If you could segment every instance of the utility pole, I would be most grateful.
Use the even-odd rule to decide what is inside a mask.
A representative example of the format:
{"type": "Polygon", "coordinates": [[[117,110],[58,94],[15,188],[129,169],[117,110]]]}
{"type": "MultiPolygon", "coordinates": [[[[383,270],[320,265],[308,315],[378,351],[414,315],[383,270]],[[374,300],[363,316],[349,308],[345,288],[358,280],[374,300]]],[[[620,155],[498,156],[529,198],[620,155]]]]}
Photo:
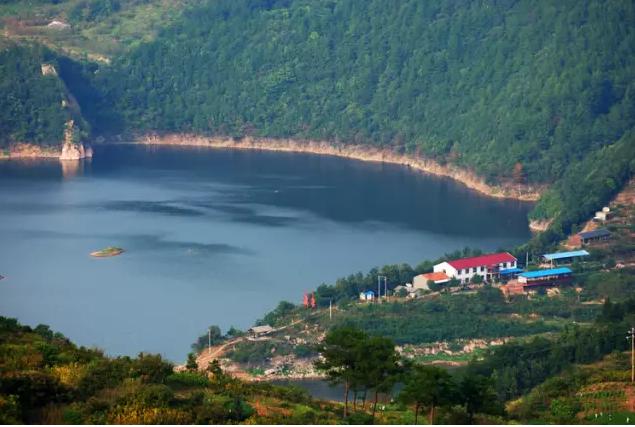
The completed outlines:
{"type": "Polygon", "coordinates": [[[383,279],[384,285],[384,295],[386,299],[388,297],[387,290],[387,277],[382,275],[378,275],[377,277],[378,281],[378,302],[381,295],[381,279],[383,279]]]}
{"type": "Polygon", "coordinates": [[[628,332],[627,340],[630,340],[631,344],[631,383],[635,383],[635,327],[631,327],[631,328],[628,332]]]}
{"type": "Polygon", "coordinates": [[[212,327],[208,328],[208,354],[212,355],[211,354],[211,328],[212,327]]]}

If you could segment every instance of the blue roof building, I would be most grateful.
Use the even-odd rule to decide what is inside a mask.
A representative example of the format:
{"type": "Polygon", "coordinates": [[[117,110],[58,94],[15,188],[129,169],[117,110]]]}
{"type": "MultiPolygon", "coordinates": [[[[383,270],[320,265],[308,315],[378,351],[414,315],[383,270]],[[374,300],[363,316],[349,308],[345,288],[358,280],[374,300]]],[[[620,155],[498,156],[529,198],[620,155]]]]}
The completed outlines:
{"type": "Polygon", "coordinates": [[[555,253],[545,254],[543,256],[544,259],[552,264],[552,266],[555,264],[569,264],[573,262],[577,258],[585,257],[591,255],[585,250],[576,250],[578,251],[559,252],[555,253]]]}
{"type": "Polygon", "coordinates": [[[368,290],[360,293],[360,300],[372,300],[375,298],[375,294],[374,291],[370,290],[368,290]]]}
{"type": "Polygon", "coordinates": [[[570,268],[560,267],[561,268],[556,268],[541,270],[526,272],[519,274],[518,278],[518,282],[524,285],[525,287],[530,286],[552,286],[560,284],[567,283],[571,280],[573,272],[570,268]]]}
{"type": "Polygon", "coordinates": [[[524,270],[520,268],[515,267],[513,268],[508,268],[499,270],[499,274],[502,276],[512,277],[516,276],[524,271],[524,270]]]}

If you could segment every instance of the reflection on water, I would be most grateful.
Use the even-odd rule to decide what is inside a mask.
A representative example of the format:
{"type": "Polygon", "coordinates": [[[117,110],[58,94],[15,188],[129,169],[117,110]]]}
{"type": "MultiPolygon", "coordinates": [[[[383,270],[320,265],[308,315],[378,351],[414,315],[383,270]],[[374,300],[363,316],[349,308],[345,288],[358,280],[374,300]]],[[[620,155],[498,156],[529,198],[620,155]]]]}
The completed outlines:
{"type": "MultiPolygon", "coordinates": [[[[297,387],[306,391],[311,396],[317,399],[335,401],[340,402],[344,402],[345,390],[343,384],[332,384],[325,380],[319,379],[293,379],[289,380],[279,380],[271,381],[272,384],[297,387]]],[[[356,398],[359,405],[365,401],[367,404],[374,399],[374,395],[372,391],[365,393],[362,391],[356,394],[352,390],[349,394],[349,402],[352,403],[356,398]]],[[[378,395],[378,403],[387,403],[394,399],[402,388],[402,384],[396,384],[391,394],[383,393],[378,395]]]]}
{"type": "Polygon", "coordinates": [[[529,237],[526,219],[529,204],[484,198],[451,181],[417,174],[401,167],[302,154],[157,147],[113,146],[97,147],[93,161],[61,162],[57,160],[0,162],[0,275],[8,277],[0,283],[0,314],[16,317],[27,324],[46,323],[84,345],[98,345],[111,354],[134,354],[140,351],[160,352],[173,360],[182,360],[195,338],[211,324],[246,328],[283,299],[299,302],[304,291],[348,274],[389,263],[417,263],[466,246],[491,250],[520,243],[529,237]],[[88,253],[107,246],[120,246],[127,251],[119,257],[94,260],[88,253]]]}
{"type": "Polygon", "coordinates": [[[83,174],[84,168],[87,163],[90,162],[90,159],[86,159],[82,160],[66,160],[60,161],[61,168],[64,179],[70,179],[78,175],[83,174]]]}

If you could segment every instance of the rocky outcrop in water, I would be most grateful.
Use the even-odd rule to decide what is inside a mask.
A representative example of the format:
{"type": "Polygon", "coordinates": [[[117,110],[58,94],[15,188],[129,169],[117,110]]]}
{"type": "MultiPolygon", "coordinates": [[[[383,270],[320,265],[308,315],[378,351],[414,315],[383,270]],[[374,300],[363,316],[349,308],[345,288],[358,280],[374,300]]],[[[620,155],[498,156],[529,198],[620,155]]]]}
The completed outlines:
{"type": "Polygon", "coordinates": [[[64,140],[60,157],[60,160],[78,160],[86,158],[91,158],[93,154],[92,148],[79,141],[79,131],[74,125],[74,120],[70,120],[66,123],[66,127],[64,133],[64,140]]]}

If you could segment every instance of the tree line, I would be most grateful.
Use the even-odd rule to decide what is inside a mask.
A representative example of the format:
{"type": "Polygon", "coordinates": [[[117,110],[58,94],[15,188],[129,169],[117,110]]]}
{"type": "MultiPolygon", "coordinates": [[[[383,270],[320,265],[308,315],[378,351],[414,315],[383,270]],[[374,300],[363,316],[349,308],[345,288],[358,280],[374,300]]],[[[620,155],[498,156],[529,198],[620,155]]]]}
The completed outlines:
{"type": "MultiPolygon", "coordinates": [[[[327,375],[330,382],[344,385],[344,418],[350,414],[348,403],[351,395],[372,393],[371,415],[374,420],[379,393],[393,393],[396,383],[403,385],[397,395],[397,400],[412,407],[417,422],[420,410],[427,409],[429,423],[433,424],[439,408],[443,407],[448,413],[456,415],[457,404],[465,416],[464,423],[472,423],[476,413],[498,416],[505,415],[504,403],[527,393],[544,381],[561,373],[574,364],[583,364],[595,362],[611,352],[624,350],[629,346],[624,337],[624,331],[635,319],[635,298],[619,303],[613,303],[608,299],[592,325],[587,327],[570,325],[554,338],[537,337],[528,341],[513,341],[491,349],[480,359],[471,361],[468,366],[453,375],[443,368],[414,364],[400,356],[395,349],[395,344],[391,339],[369,334],[356,327],[339,327],[331,329],[318,347],[321,357],[315,366],[327,375]]],[[[354,405],[358,402],[354,396],[354,405]]]]}

